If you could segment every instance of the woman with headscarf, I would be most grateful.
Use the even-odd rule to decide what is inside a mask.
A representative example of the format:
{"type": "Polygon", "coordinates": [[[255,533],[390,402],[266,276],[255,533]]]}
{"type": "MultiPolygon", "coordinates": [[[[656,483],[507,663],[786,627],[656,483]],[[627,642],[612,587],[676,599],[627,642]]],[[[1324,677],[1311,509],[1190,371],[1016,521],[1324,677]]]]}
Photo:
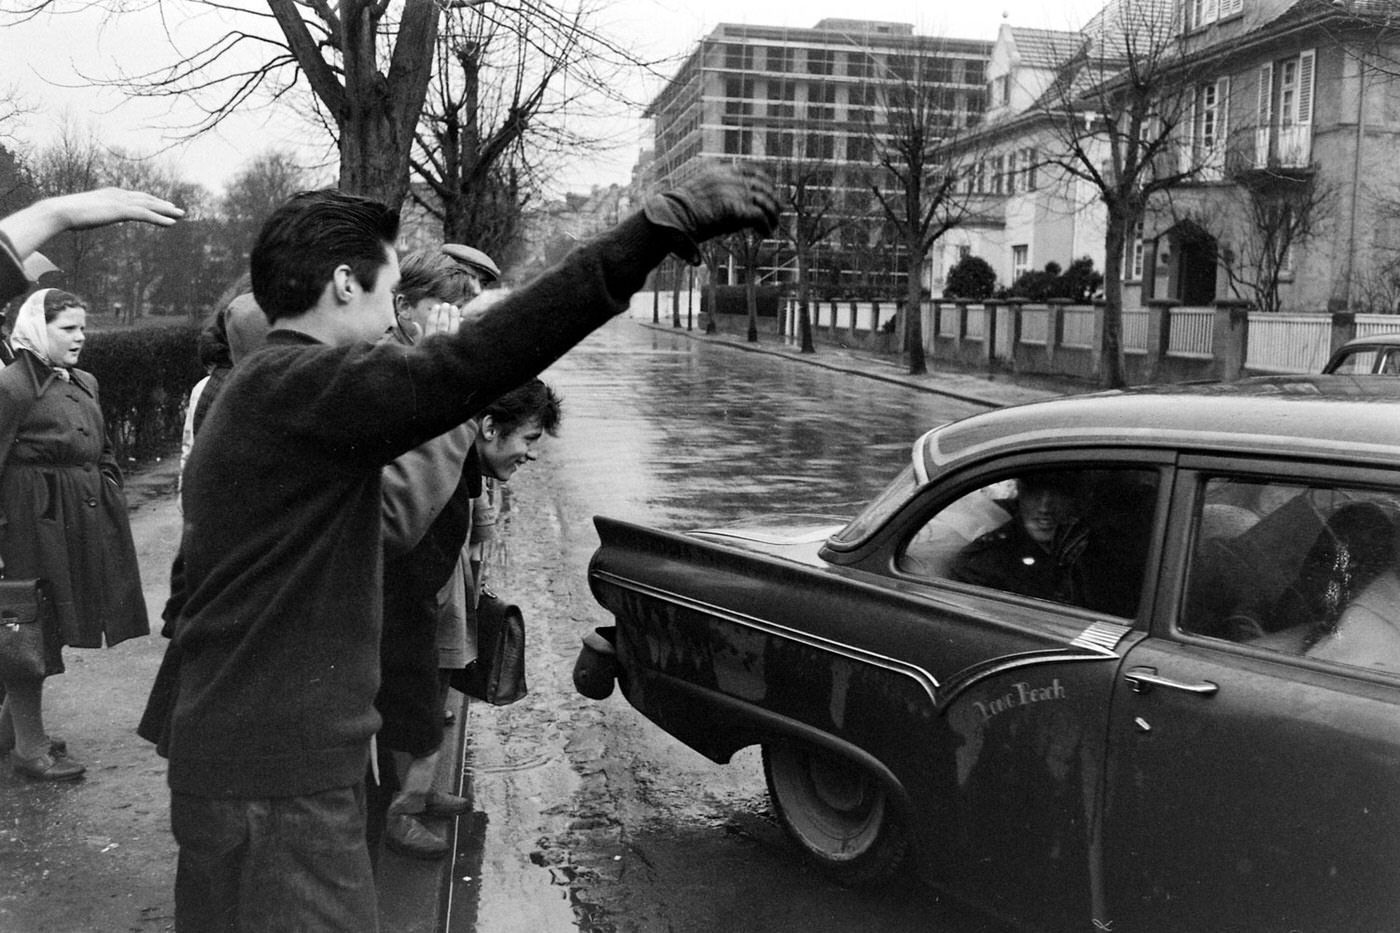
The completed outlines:
{"type": "MultiPolygon", "coordinates": [[[[75,368],[85,339],[86,308],[79,298],[57,289],[43,289],[30,296],[19,310],[11,336],[16,362],[0,371],[0,561],[8,578],[46,578],[55,607],[56,628],[44,632],[48,675],[64,672],[60,647],[100,647],[150,633],[118,465],[106,435],[95,378],[75,368]]],[[[0,710],[0,750],[8,750],[14,771],[37,780],[68,780],[80,777],[86,768],[69,754],[64,741],[47,736],[42,715],[43,677],[32,681],[5,681],[6,698],[0,710]]]]}

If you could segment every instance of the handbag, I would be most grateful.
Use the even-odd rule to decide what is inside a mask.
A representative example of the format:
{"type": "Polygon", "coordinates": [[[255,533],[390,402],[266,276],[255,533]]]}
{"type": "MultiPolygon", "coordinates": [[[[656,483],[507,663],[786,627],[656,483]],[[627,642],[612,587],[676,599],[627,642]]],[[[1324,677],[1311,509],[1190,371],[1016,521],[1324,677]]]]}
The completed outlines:
{"type": "Polygon", "coordinates": [[[476,610],[478,657],[463,669],[452,674],[452,686],[468,696],[498,706],[514,703],[528,693],[525,672],[525,632],[523,616],[518,606],[506,602],[483,586],[476,610]]]}
{"type": "Polygon", "coordinates": [[[45,656],[45,628],[55,626],[53,603],[49,595],[47,582],[41,579],[0,579],[0,680],[31,681],[44,678],[48,672],[45,656]]]}

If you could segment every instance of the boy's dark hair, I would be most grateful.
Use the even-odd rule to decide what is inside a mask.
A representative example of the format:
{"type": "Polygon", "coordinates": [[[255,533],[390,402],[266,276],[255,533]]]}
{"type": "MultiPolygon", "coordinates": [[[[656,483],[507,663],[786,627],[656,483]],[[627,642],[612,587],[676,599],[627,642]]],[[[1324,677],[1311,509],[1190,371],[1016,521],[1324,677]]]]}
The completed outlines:
{"type": "Polygon", "coordinates": [[[250,262],[253,295],[271,323],[313,309],[337,266],[348,265],[361,288],[374,289],[380,269],[386,264],[385,251],[397,239],[399,215],[380,202],[329,188],[299,193],[277,208],[263,226],[251,251],[250,262]]]}
{"type": "Polygon", "coordinates": [[[552,436],[557,434],[561,416],[562,399],[547,383],[535,378],[500,397],[485,408],[481,415],[490,415],[505,435],[509,434],[529,419],[537,419],[541,428],[552,436]]]}

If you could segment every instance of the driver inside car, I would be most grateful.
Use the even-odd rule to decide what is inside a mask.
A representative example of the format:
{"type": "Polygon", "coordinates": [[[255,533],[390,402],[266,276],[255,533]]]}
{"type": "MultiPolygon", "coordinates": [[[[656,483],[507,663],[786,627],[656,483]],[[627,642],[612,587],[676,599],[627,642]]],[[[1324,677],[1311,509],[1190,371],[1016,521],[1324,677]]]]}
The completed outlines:
{"type": "Polygon", "coordinates": [[[1019,478],[1013,516],[1004,524],[967,545],[954,559],[950,575],[955,580],[1036,598],[1081,605],[1084,599],[1084,585],[1079,560],[1088,542],[1088,531],[1081,519],[1081,498],[1068,477],[1058,474],[1033,474],[1019,478]]]}

